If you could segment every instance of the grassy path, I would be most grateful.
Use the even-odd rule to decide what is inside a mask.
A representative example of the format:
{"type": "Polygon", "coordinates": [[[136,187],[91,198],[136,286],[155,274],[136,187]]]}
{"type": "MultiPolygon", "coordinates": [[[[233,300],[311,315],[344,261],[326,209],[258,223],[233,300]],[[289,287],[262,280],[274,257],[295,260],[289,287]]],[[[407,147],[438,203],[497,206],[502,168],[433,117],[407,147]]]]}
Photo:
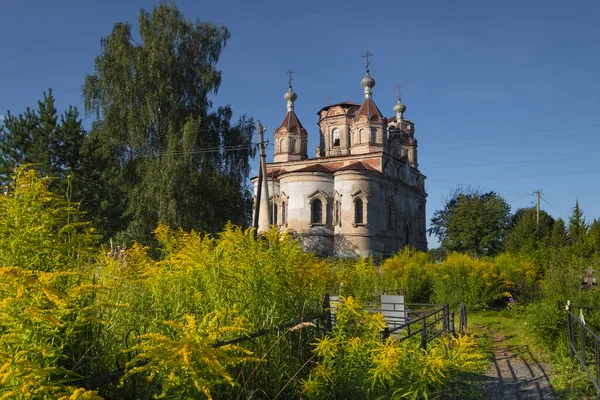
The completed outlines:
{"type": "Polygon", "coordinates": [[[549,367],[543,363],[539,362],[526,345],[516,349],[508,343],[506,336],[501,333],[492,331],[488,326],[484,325],[478,327],[480,334],[484,332],[491,336],[492,343],[491,350],[491,364],[482,379],[479,386],[486,399],[505,399],[509,400],[542,399],[552,400],[557,399],[549,379],[548,373],[549,367]]]}

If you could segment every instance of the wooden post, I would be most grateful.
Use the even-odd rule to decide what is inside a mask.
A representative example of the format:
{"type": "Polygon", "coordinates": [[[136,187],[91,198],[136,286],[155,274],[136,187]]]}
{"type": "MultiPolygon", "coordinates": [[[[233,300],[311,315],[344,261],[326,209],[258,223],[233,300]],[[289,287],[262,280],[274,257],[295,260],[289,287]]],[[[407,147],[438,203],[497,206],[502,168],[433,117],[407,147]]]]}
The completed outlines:
{"type": "Polygon", "coordinates": [[[421,347],[424,349],[426,349],[427,345],[428,334],[427,333],[427,323],[426,318],[423,318],[422,323],[421,342],[421,347]]]}
{"type": "Polygon", "coordinates": [[[325,332],[330,332],[332,329],[332,316],[331,309],[330,298],[329,294],[325,294],[324,297],[323,305],[324,321],[325,319],[324,324],[325,332]]]}

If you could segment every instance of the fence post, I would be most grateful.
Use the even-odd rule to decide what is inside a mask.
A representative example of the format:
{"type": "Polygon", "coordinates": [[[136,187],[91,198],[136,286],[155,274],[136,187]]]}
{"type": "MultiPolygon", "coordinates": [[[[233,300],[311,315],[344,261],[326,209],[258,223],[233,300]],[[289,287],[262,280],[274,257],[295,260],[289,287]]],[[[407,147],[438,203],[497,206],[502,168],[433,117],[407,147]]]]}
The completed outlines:
{"type": "Polygon", "coordinates": [[[450,331],[453,333],[455,333],[455,313],[453,310],[450,315],[450,331]]]}
{"type": "Polygon", "coordinates": [[[428,334],[427,333],[427,323],[426,318],[423,318],[422,322],[421,341],[421,347],[424,349],[426,349],[427,345],[428,334]]]}
{"type": "Polygon", "coordinates": [[[390,331],[389,327],[385,327],[383,331],[383,341],[384,341],[388,338],[390,337],[390,331]]]}
{"type": "Polygon", "coordinates": [[[574,344],[574,334],[573,330],[572,319],[570,311],[570,300],[568,300],[565,308],[566,310],[567,327],[568,339],[569,352],[571,359],[574,357],[574,352],[573,348],[574,344]]]}
{"type": "Polygon", "coordinates": [[[467,322],[466,319],[466,308],[463,301],[462,303],[461,301],[460,308],[460,314],[459,329],[459,333],[460,335],[464,335],[464,330],[466,327],[467,322]]]}
{"type": "Polygon", "coordinates": [[[445,305],[443,308],[443,334],[445,335],[449,333],[448,329],[449,325],[449,310],[448,305],[445,305]]]}
{"type": "Polygon", "coordinates": [[[332,329],[332,320],[331,309],[330,298],[329,294],[326,293],[324,296],[323,304],[324,322],[324,326],[325,332],[330,332],[332,329]]]}
{"type": "Polygon", "coordinates": [[[581,358],[585,363],[586,357],[586,334],[584,325],[581,320],[579,320],[580,330],[580,336],[581,354],[581,358]]]}

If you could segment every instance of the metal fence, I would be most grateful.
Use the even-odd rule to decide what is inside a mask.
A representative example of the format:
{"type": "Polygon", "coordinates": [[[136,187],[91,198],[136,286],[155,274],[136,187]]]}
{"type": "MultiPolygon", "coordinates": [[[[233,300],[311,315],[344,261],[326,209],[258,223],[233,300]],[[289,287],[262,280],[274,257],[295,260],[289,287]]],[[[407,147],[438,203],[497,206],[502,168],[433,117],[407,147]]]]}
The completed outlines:
{"type": "Polygon", "coordinates": [[[600,398],[600,336],[586,324],[583,314],[583,310],[600,310],[600,307],[571,305],[569,300],[566,306],[567,335],[568,337],[569,350],[571,358],[577,358],[583,368],[596,389],[600,398]],[[579,309],[579,316],[574,313],[574,309],[579,309]]]}

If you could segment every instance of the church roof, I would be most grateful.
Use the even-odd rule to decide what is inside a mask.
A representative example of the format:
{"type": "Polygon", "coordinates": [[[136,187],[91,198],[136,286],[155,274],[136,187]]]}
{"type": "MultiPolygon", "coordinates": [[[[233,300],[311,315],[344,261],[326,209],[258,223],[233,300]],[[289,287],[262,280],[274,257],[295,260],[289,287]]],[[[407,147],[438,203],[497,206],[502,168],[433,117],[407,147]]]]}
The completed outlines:
{"type": "Polygon", "coordinates": [[[331,169],[328,168],[323,165],[319,164],[312,164],[297,170],[291,171],[288,172],[331,172],[331,169]]]}
{"type": "Polygon", "coordinates": [[[362,161],[357,161],[359,162],[356,162],[340,168],[336,170],[339,171],[346,171],[350,170],[361,171],[372,171],[379,172],[377,169],[368,164],[367,164],[362,161]]]}
{"type": "Polygon", "coordinates": [[[284,127],[290,132],[294,130],[292,129],[295,128],[298,133],[308,134],[304,128],[293,110],[287,112],[279,128],[284,127]]]}
{"type": "Polygon", "coordinates": [[[366,98],[360,107],[356,114],[355,118],[365,115],[369,120],[374,116],[378,116],[380,120],[383,120],[383,116],[382,114],[372,99],[373,98],[366,98]]]}
{"type": "Polygon", "coordinates": [[[281,175],[287,172],[285,169],[281,168],[275,168],[277,169],[273,169],[267,170],[267,176],[270,178],[276,178],[281,175]]]}
{"type": "Polygon", "coordinates": [[[331,104],[323,107],[316,113],[318,114],[322,113],[321,112],[329,109],[336,106],[340,106],[344,108],[347,108],[359,106],[359,105],[360,104],[348,101],[346,101],[344,102],[337,103],[335,104],[331,104]]]}

